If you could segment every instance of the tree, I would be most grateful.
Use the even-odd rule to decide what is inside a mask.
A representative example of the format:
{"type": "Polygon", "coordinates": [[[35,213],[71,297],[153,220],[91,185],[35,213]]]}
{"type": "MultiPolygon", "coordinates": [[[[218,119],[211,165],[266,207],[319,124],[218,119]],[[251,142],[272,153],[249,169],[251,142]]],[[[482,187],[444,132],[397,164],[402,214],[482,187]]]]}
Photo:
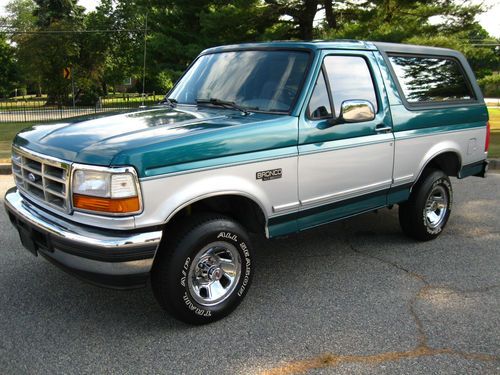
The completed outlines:
{"type": "MultiPolygon", "coordinates": [[[[146,15],[148,19],[146,82],[146,90],[162,91],[178,78],[193,59],[204,49],[215,45],[254,41],[262,39],[267,29],[273,25],[275,21],[268,8],[262,5],[261,0],[195,0],[188,2],[181,0],[140,0],[130,1],[120,0],[117,4],[117,10],[115,14],[118,19],[122,19],[128,29],[143,29],[146,15]]],[[[142,34],[129,39],[140,42],[135,48],[131,55],[136,56],[135,66],[141,66],[143,54],[143,43],[142,34]]],[[[142,69],[136,77],[142,79],[142,69]]]]}
{"type": "Polygon", "coordinates": [[[305,40],[312,40],[316,35],[318,30],[315,27],[315,21],[319,11],[324,12],[325,26],[329,29],[336,30],[339,24],[337,7],[345,5],[347,1],[319,0],[264,0],[275,19],[275,22],[289,25],[288,30],[284,36],[286,38],[297,38],[305,40]]]}
{"type": "Polygon", "coordinates": [[[113,85],[123,82],[125,78],[133,77],[136,78],[142,78],[145,18],[149,11],[148,7],[144,6],[133,1],[118,0],[114,3],[114,7],[111,14],[113,29],[123,31],[111,34],[111,44],[110,54],[106,62],[105,77],[106,82],[113,85]]]}
{"type": "Polygon", "coordinates": [[[79,36],[78,45],[78,59],[73,64],[73,72],[76,89],[75,97],[75,101],[82,104],[95,104],[99,97],[107,94],[107,88],[105,72],[108,64],[112,59],[111,54],[113,50],[114,40],[114,34],[108,31],[114,28],[113,8],[111,0],[101,0],[101,3],[96,7],[95,11],[91,12],[84,17],[83,30],[101,30],[97,32],[84,33],[79,36]]]}
{"type": "Polygon", "coordinates": [[[0,96],[5,97],[12,93],[16,87],[18,78],[18,74],[16,67],[16,63],[14,55],[14,48],[8,44],[4,37],[0,36],[0,96]]]}
{"type": "Polygon", "coordinates": [[[270,8],[276,15],[278,20],[283,16],[290,19],[281,21],[290,22],[295,26],[291,29],[294,30],[292,36],[307,40],[313,39],[314,29],[314,19],[317,13],[320,0],[266,0],[266,2],[270,8]]]}
{"type": "Polygon", "coordinates": [[[339,12],[344,16],[336,30],[330,28],[324,23],[320,28],[319,33],[322,38],[341,38],[369,40],[426,45],[450,48],[461,51],[467,58],[478,77],[482,77],[489,74],[500,66],[500,58],[491,47],[483,47],[477,45],[491,37],[476,21],[476,16],[485,10],[481,5],[472,5],[467,3],[459,4],[451,0],[368,0],[362,3],[348,4],[339,12]]]}
{"type": "Polygon", "coordinates": [[[63,69],[74,65],[78,60],[79,54],[78,35],[74,31],[81,31],[83,27],[83,8],[77,5],[76,0],[63,0],[59,1],[43,0],[36,0],[34,12],[36,19],[34,27],[37,33],[27,34],[18,40],[17,54],[24,72],[29,72],[28,76],[39,81],[38,83],[48,95],[48,104],[56,103],[61,104],[67,101],[71,86],[70,81],[63,79],[63,69]]]}
{"type": "Polygon", "coordinates": [[[457,4],[452,0],[368,0],[361,2],[336,2],[342,20],[338,22],[337,29],[333,29],[324,23],[320,28],[319,35],[324,38],[347,38],[367,40],[377,40],[389,42],[402,42],[413,37],[429,37],[437,35],[450,35],[476,30],[478,25],[474,18],[483,11],[482,5],[457,4]]]}
{"type": "Polygon", "coordinates": [[[324,2],[325,16],[326,21],[329,29],[337,29],[338,25],[337,20],[337,16],[335,10],[333,6],[333,1],[331,0],[325,0],[324,2]]]}
{"type": "Polygon", "coordinates": [[[23,69],[28,66],[27,62],[19,58],[18,54],[20,45],[28,38],[28,35],[23,33],[31,31],[35,29],[36,18],[33,13],[36,6],[33,0],[12,0],[5,6],[6,16],[0,19],[0,23],[13,33],[7,35],[12,44],[12,48],[17,57],[18,62],[16,68],[18,75],[19,85],[24,91],[30,88],[35,92],[40,93],[41,89],[40,85],[41,79],[37,72],[30,69],[23,69]]]}
{"type": "MultiPolygon", "coordinates": [[[[36,6],[33,0],[12,0],[5,6],[5,10],[8,16],[0,18],[0,22],[5,25],[17,31],[25,32],[28,31],[33,30],[36,20],[34,13],[36,6]]],[[[12,34],[11,38],[15,41],[15,38],[23,34],[12,34]]]]}
{"type": "Polygon", "coordinates": [[[478,82],[482,89],[485,96],[486,97],[500,97],[500,73],[490,75],[486,76],[478,81],[478,82]]]}
{"type": "Polygon", "coordinates": [[[7,7],[10,16],[1,20],[20,31],[36,31],[36,34],[11,34],[23,79],[30,86],[42,87],[49,95],[49,102],[67,102],[72,82],[61,77],[63,68],[72,66],[78,101],[90,103],[108,92],[109,87],[122,82],[127,77],[136,78],[142,92],[144,46],[146,42],[147,51],[145,84],[147,91],[167,91],[201,50],[216,45],[282,39],[333,39],[340,38],[414,43],[449,47],[463,51],[479,78],[488,75],[500,66],[498,53],[490,48],[478,48],[477,44],[490,38],[475,20],[483,8],[468,2],[458,3],[453,0],[194,0],[101,0],[95,11],[85,14],[75,0],[11,0],[7,7]],[[147,36],[145,41],[145,33],[147,19],[147,36]]]}
{"type": "Polygon", "coordinates": [[[34,15],[36,18],[36,23],[38,26],[47,28],[54,24],[60,23],[63,21],[73,22],[79,19],[83,14],[84,8],[77,5],[77,0],[34,0],[37,6],[34,11],[34,15]]]}

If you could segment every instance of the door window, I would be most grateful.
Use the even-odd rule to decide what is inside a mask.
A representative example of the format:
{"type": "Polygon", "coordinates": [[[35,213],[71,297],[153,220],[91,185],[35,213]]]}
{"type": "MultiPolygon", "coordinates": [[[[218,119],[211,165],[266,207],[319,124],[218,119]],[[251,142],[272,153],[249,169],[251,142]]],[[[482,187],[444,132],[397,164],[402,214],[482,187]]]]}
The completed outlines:
{"type": "Polygon", "coordinates": [[[324,76],[323,71],[321,71],[316,83],[311,99],[309,104],[308,109],[309,118],[317,120],[319,119],[330,118],[332,115],[332,111],[326,81],[324,76]]]}
{"type": "Polygon", "coordinates": [[[324,66],[325,66],[332,95],[335,113],[335,117],[339,117],[342,103],[347,100],[366,100],[372,103],[377,113],[378,108],[375,90],[370,70],[365,59],[359,56],[327,56],[324,60],[324,66]]]}

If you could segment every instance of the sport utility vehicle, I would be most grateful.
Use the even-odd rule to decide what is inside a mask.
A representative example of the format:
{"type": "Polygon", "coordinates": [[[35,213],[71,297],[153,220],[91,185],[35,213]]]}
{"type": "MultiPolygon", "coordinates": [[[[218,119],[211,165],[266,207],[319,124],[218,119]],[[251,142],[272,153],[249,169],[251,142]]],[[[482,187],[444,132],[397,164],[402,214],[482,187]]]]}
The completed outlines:
{"type": "Polygon", "coordinates": [[[452,187],[449,177],[485,176],[489,134],[488,113],[480,90],[465,57],[453,50],[417,46],[351,41],[283,42],[226,46],[208,49],[199,55],[160,106],[138,111],[46,126],[34,126],[18,134],[13,143],[12,165],[16,186],[7,192],[4,203],[25,247],[77,276],[104,286],[123,288],[142,286],[150,279],[159,304],[182,321],[197,324],[214,321],[233,311],[248,291],[253,274],[252,247],[248,232],[259,232],[271,239],[351,216],[398,204],[402,232],[422,242],[436,238],[445,227],[452,209],[452,187]]]}

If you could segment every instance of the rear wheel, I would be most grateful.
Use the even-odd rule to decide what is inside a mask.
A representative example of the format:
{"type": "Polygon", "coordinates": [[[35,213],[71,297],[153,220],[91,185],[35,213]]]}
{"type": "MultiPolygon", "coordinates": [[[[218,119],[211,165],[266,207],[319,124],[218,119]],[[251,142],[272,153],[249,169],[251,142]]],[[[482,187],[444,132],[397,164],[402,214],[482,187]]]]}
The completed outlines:
{"type": "Polygon", "coordinates": [[[431,240],[439,236],[446,225],[450,215],[452,206],[453,195],[451,183],[447,175],[440,170],[428,169],[424,174],[416,185],[415,185],[408,201],[399,205],[399,219],[402,230],[408,236],[421,241],[426,241],[431,240]]]}
{"type": "Polygon", "coordinates": [[[152,285],[155,296],[162,307],[178,319],[191,324],[200,324],[209,323],[225,316],[235,309],[244,297],[251,283],[252,271],[250,242],[244,229],[236,222],[224,216],[208,214],[193,217],[182,225],[174,236],[161,251],[152,272],[152,285]]]}

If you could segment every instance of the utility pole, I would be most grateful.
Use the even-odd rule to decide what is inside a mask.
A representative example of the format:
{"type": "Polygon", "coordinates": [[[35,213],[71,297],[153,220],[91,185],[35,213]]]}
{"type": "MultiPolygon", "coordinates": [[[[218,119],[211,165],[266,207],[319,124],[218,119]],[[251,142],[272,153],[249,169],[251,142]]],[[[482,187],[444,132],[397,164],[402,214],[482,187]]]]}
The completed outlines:
{"type": "Polygon", "coordinates": [[[143,65],[142,94],[142,107],[146,106],[145,105],[145,88],[146,68],[146,51],[147,29],[147,25],[148,13],[146,13],[145,17],[144,38],[144,46],[143,61],[143,65]]]}
{"type": "Polygon", "coordinates": [[[74,72],[72,68],[71,70],[71,76],[72,94],[72,100],[73,110],[75,110],[75,91],[74,80],[74,76],[73,78],[74,72]]]}

